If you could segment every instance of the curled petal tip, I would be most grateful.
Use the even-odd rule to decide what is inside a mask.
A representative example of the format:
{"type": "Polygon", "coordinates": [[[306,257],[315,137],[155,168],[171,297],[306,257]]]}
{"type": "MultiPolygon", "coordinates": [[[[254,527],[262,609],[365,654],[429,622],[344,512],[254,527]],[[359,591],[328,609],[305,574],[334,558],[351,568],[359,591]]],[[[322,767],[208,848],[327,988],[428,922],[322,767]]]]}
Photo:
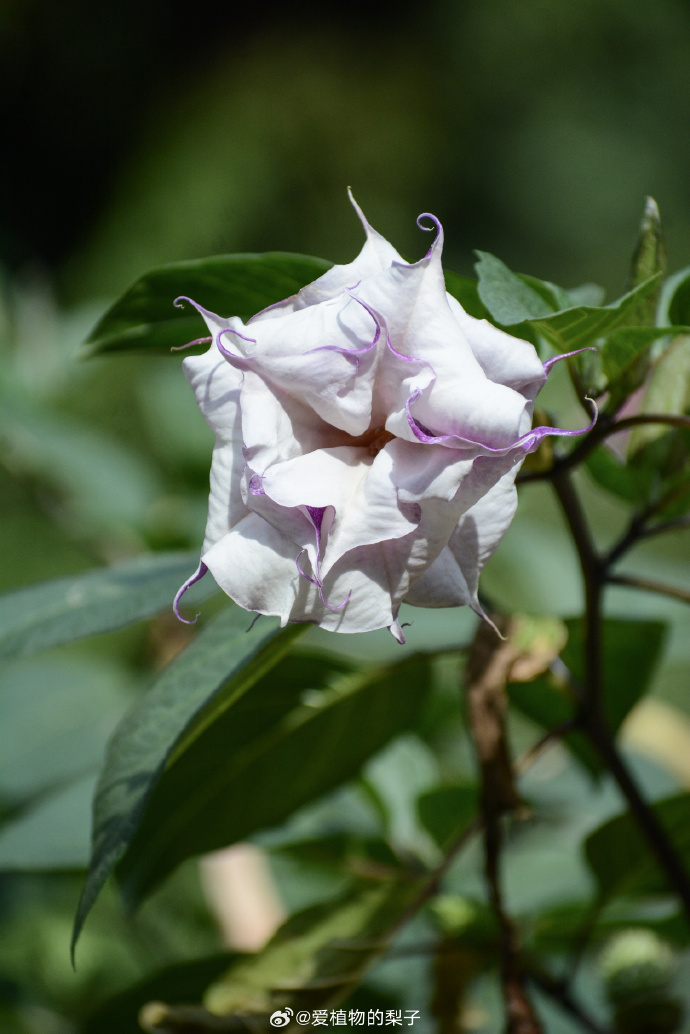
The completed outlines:
{"type": "Polygon", "coordinates": [[[419,215],[417,219],[417,224],[420,229],[426,232],[436,232],[436,236],[434,241],[427,253],[426,258],[431,256],[438,245],[443,243],[443,229],[439,219],[431,213],[426,212],[419,215]],[[429,220],[432,225],[424,225],[423,220],[429,220]]]}
{"type": "Polygon", "coordinates": [[[397,618],[389,627],[389,630],[396,640],[402,645],[404,645],[406,641],[402,626],[397,618]]]}
{"type": "Polygon", "coordinates": [[[204,562],[200,561],[198,568],[190,578],[186,580],[175,595],[173,603],[173,611],[180,622],[187,624],[194,624],[200,615],[197,613],[194,619],[187,619],[182,616],[179,611],[179,605],[182,597],[191,586],[203,578],[208,569],[204,562]]]}
{"type": "Polygon", "coordinates": [[[597,346],[592,345],[567,353],[559,354],[551,358],[543,363],[544,372],[548,374],[551,368],[558,362],[575,356],[587,351],[598,351],[597,346]]]}

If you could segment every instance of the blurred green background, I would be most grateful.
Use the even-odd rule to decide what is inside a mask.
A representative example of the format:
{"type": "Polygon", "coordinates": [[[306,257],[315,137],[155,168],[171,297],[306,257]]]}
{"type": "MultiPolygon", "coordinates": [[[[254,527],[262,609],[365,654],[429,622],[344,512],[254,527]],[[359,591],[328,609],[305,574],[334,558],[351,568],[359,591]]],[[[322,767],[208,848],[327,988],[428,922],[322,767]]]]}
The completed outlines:
{"type": "MultiPolygon", "coordinates": [[[[646,194],[659,201],[672,271],[690,263],[690,75],[690,4],[675,0],[495,0],[394,4],[235,3],[123,0],[116,4],[70,0],[5,0],[0,7],[0,117],[3,133],[0,244],[2,303],[0,334],[0,588],[6,590],[154,549],[198,548],[203,534],[211,441],[175,357],[105,357],[77,363],[73,354],[107,304],[153,264],[230,251],[287,250],[348,262],[361,246],[361,229],[345,197],[349,184],[372,223],[407,256],[416,259],[428,245],[414,223],[418,212],[432,211],[444,222],[447,267],[470,274],[474,246],[494,252],[513,268],[569,286],[591,280],[605,285],[611,301],[623,288],[646,194]]],[[[62,1034],[76,1029],[67,1017],[152,967],[217,948],[217,935],[194,885],[153,906],[134,933],[108,898],[87,931],[82,968],[75,979],[68,969],[66,942],[86,848],[88,796],[106,736],[128,702],[186,639],[186,631],[165,616],[149,625],[44,655],[0,671],[0,695],[6,715],[0,803],[5,819],[20,819],[39,803],[57,808],[51,827],[62,836],[60,875],[42,876],[42,832],[19,849],[0,837],[0,861],[13,872],[0,882],[1,968],[8,1006],[6,1029],[28,1034],[62,1034]]],[[[485,590],[505,607],[565,615],[579,613],[581,601],[576,560],[547,487],[525,489],[520,514],[486,577],[485,590]]],[[[613,592],[611,611],[669,618],[673,628],[656,687],[658,698],[687,711],[689,625],[681,604],[613,592]]],[[[638,550],[630,570],[688,584],[683,535],[638,550]]],[[[583,482],[599,541],[610,541],[628,518],[624,506],[583,482]]],[[[457,638],[458,615],[421,613],[410,633],[411,647],[457,638]]],[[[560,367],[541,402],[564,419],[581,420],[560,367]]],[[[377,632],[356,645],[376,657],[398,648],[377,632]]]]}

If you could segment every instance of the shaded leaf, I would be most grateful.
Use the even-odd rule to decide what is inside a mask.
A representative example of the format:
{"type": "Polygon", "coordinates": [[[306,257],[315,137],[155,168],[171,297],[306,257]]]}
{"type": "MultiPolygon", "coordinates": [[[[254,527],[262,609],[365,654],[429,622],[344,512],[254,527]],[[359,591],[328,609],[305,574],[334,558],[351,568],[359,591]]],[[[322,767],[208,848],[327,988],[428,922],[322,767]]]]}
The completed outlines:
{"type": "Polygon", "coordinates": [[[675,326],[671,327],[623,327],[616,330],[607,338],[601,350],[601,360],[603,372],[615,396],[614,400],[606,407],[611,411],[617,410],[625,399],[640,387],[644,381],[648,370],[648,354],[653,343],[660,338],[679,334],[690,333],[690,327],[675,326]]]}
{"type": "MultiPolygon", "coordinates": [[[[653,366],[640,409],[641,413],[681,415],[690,409],[690,335],[682,334],[674,339],[653,366]]],[[[663,437],[678,436],[674,429],[664,425],[650,423],[634,429],[630,437],[628,449],[628,457],[635,457],[645,448],[663,437]]],[[[652,456],[651,461],[658,467],[659,456],[652,456]]]]}
{"type": "Polygon", "coordinates": [[[200,1001],[206,988],[222,974],[236,957],[233,953],[227,952],[173,965],[152,975],[107,1000],[81,1023],[80,1034],[141,1034],[138,1015],[143,1003],[155,1000],[176,1004],[200,1001]]]}
{"type": "Polygon", "coordinates": [[[11,808],[25,805],[84,776],[98,771],[108,737],[132,700],[127,679],[118,668],[103,661],[89,660],[83,657],[53,657],[34,657],[0,671],[0,799],[11,808]]]}
{"type": "Polygon", "coordinates": [[[275,1008],[314,1009],[338,1001],[361,980],[368,967],[387,950],[397,924],[418,895],[422,881],[409,878],[405,880],[388,880],[358,883],[336,900],[313,906],[290,917],[264,949],[253,958],[240,960],[232,966],[223,979],[209,989],[204,1004],[214,1013],[225,1015],[231,1013],[271,1013],[275,1008]]]}
{"type": "Polygon", "coordinates": [[[72,870],[85,868],[88,863],[90,818],[89,807],[96,781],[96,775],[90,775],[64,788],[40,798],[37,803],[23,811],[0,828],[0,870],[22,872],[72,870]]]}
{"type": "MultiPolygon", "coordinates": [[[[649,686],[663,649],[667,626],[663,621],[608,618],[602,622],[602,679],[604,706],[611,730],[615,732],[649,686]]],[[[580,620],[567,620],[568,640],[560,658],[580,685],[585,683],[585,633],[584,622],[580,620]]]]}
{"type": "Polygon", "coordinates": [[[222,316],[238,316],[245,321],[264,308],[292,295],[328,270],[333,264],[320,258],[280,252],[270,252],[261,254],[230,254],[171,264],[154,269],[137,280],[103,316],[85,342],[82,350],[86,355],[125,350],[166,351],[208,334],[205,323],[189,303],[178,309],[172,304],[178,296],[190,297],[205,308],[222,316]]]}
{"type": "Polygon", "coordinates": [[[606,445],[600,445],[589,454],[586,460],[586,468],[595,481],[603,488],[626,501],[639,504],[648,499],[652,485],[652,473],[638,467],[623,463],[606,445]]]}
{"type": "MultiPolygon", "coordinates": [[[[588,836],[585,845],[586,859],[596,878],[601,894],[605,896],[661,893],[669,890],[667,882],[636,821],[629,812],[624,812],[605,823],[588,836]]],[[[665,829],[682,863],[690,871],[690,794],[683,793],[664,799],[651,806],[661,824],[665,829]]]]}
{"type": "MultiPolygon", "coordinates": [[[[607,619],[602,624],[602,653],[603,661],[602,680],[604,707],[612,731],[616,732],[625,718],[647,689],[662,651],[666,627],[663,622],[616,619],[607,619]]],[[[584,623],[579,619],[570,619],[565,622],[568,629],[568,640],[561,654],[561,659],[573,682],[550,673],[529,682],[516,682],[509,684],[508,690],[511,703],[545,730],[575,719],[578,703],[577,686],[584,685],[584,623]]],[[[573,732],[565,736],[564,741],[584,766],[594,774],[601,773],[602,765],[598,755],[582,732],[573,732]]]]}
{"type": "Polygon", "coordinates": [[[161,493],[160,472],[144,455],[96,427],[65,413],[53,411],[26,395],[16,383],[3,382],[0,374],[0,434],[11,457],[14,469],[41,479],[55,489],[69,508],[71,520],[79,519],[110,528],[124,524],[140,526],[148,509],[161,493]]]}
{"type": "Polygon", "coordinates": [[[307,839],[282,842],[270,847],[271,854],[287,855],[308,866],[325,866],[356,875],[366,875],[367,871],[395,870],[400,868],[400,860],[387,841],[379,837],[363,836],[351,831],[343,831],[307,839]]]}
{"type": "Polygon", "coordinates": [[[103,884],[135,835],[150,796],[177,744],[213,698],[223,689],[226,698],[241,695],[282,657],[307,626],[293,625],[279,631],[274,622],[264,619],[247,632],[248,614],[239,608],[230,607],[204,628],[188,648],[166,669],[153,687],[126,716],[111,738],[95,796],[91,863],[75,920],[74,944],[86,917],[103,884]]]}
{"type": "Polygon", "coordinates": [[[180,862],[190,856],[228,845],[288,818],[292,812],[356,775],[363,763],[393,737],[415,723],[430,684],[429,659],[415,655],[400,664],[382,669],[370,669],[340,678],[328,688],[304,694],[310,683],[298,677],[282,681],[278,672],[240,697],[223,692],[200,716],[175,751],[166,770],[152,794],[140,826],[118,868],[118,877],[128,900],[135,905],[180,862]]]}
{"type": "MultiPolygon", "coordinates": [[[[172,606],[173,596],[199,561],[196,553],[166,553],[140,557],[125,563],[76,576],[38,584],[0,596],[0,657],[6,658],[26,654],[88,636],[116,629],[149,617],[172,606]]],[[[191,589],[199,600],[218,589],[211,580],[191,589]]]]}
{"type": "Polygon", "coordinates": [[[663,285],[659,307],[660,323],[677,324],[690,324],[690,267],[686,267],[669,277],[663,285]]]}
{"type": "Polygon", "coordinates": [[[420,821],[442,850],[447,849],[472,821],[477,814],[478,808],[478,788],[472,785],[458,785],[437,788],[420,795],[417,804],[420,821]]]}
{"type": "Polygon", "coordinates": [[[447,292],[453,296],[462,306],[465,311],[476,318],[483,319],[488,317],[489,313],[479,297],[477,280],[444,270],[444,275],[447,292]]]}

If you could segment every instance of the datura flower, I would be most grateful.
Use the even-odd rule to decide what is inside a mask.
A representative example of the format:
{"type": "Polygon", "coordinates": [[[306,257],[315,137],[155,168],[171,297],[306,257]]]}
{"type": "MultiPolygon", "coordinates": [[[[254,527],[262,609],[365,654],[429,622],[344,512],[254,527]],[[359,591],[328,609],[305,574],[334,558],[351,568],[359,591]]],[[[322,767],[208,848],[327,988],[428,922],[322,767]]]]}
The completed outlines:
{"type": "Polygon", "coordinates": [[[370,225],[352,198],[366,235],[366,244],[352,264],[335,266],[297,294],[242,322],[238,317],[222,318],[193,303],[208,325],[212,343],[206,354],[186,358],[183,366],[202,413],[215,435],[208,518],[199,568],[176,595],[175,612],[183,592],[209,570],[220,587],[243,608],[290,622],[312,622],[331,630],[350,633],[387,627],[404,643],[398,616],[401,602],[423,607],[469,606],[483,616],[477,594],[479,574],[507,530],[516,508],[515,476],[526,454],[535,449],[544,435],[579,433],[531,426],[533,403],[549,372],[532,345],[467,314],[445,288],[441,259],[444,232],[435,217],[425,214],[435,230],[435,241],[422,260],[409,264],[370,225]]]}

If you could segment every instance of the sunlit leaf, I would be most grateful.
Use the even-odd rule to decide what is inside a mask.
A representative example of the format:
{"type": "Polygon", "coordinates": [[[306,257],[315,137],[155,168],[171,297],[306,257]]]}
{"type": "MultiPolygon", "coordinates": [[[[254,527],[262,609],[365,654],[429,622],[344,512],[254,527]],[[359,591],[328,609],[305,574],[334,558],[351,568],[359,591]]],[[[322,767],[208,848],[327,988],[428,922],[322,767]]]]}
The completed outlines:
{"type": "Polygon", "coordinates": [[[85,342],[84,353],[88,355],[123,350],[166,351],[206,335],[208,331],[202,319],[189,303],[178,309],[172,304],[179,295],[189,297],[205,308],[222,316],[238,316],[245,321],[264,308],[294,294],[328,270],[332,264],[323,259],[290,253],[269,252],[261,254],[231,254],[171,264],[150,271],[134,283],[103,316],[85,342]]]}
{"type": "Polygon", "coordinates": [[[240,697],[223,691],[202,714],[180,743],[151,796],[137,832],[118,867],[118,877],[129,902],[137,903],[184,858],[230,844],[286,819],[297,809],[356,775],[364,762],[397,734],[415,723],[429,687],[429,660],[414,655],[398,665],[344,675],[329,687],[306,694],[316,680],[299,676],[299,666],[291,678],[280,679],[280,669],[240,697]]]}
{"type": "MultiPolygon", "coordinates": [[[[664,275],[666,268],[666,257],[659,211],[654,199],[647,196],[638,238],[631,265],[628,288],[632,289],[658,274],[664,275]]],[[[635,323],[651,327],[654,323],[661,286],[660,280],[656,289],[645,297],[634,314],[635,323]]]]}
{"type": "Polygon", "coordinates": [[[535,330],[561,353],[573,351],[594,343],[609,334],[618,327],[629,325],[640,302],[656,289],[661,279],[661,273],[649,278],[608,306],[575,305],[567,292],[553,284],[514,273],[503,263],[488,253],[479,252],[480,260],[476,266],[479,279],[479,297],[497,322],[508,327],[519,336],[524,328],[535,330]]]}
{"type": "Polygon", "coordinates": [[[91,864],[75,921],[74,942],[103,884],[135,835],[148,801],[179,741],[220,691],[224,690],[226,699],[240,696],[284,655],[305,626],[293,625],[279,631],[274,621],[263,619],[247,632],[248,615],[237,607],[229,607],[207,626],[184,652],[163,673],[154,686],[127,715],[111,738],[95,796],[91,864]]]}
{"type": "MultiPolygon", "coordinates": [[[[30,653],[73,640],[116,629],[149,617],[171,606],[175,593],[197,564],[198,556],[190,553],[166,553],[141,557],[125,563],[75,576],[38,584],[0,596],[0,657],[6,658],[30,653]]],[[[218,590],[214,582],[208,578],[190,591],[197,601],[218,590]]]]}
{"type": "Polygon", "coordinates": [[[233,1013],[269,1013],[278,1008],[313,1009],[341,1000],[346,991],[361,980],[367,968],[386,951],[397,924],[420,892],[420,880],[408,879],[360,882],[338,899],[314,906],[292,916],[257,956],[236,962],[221,980],[210,988],[204,999],[206,1007],[218,1015],[233,1013]]]}

